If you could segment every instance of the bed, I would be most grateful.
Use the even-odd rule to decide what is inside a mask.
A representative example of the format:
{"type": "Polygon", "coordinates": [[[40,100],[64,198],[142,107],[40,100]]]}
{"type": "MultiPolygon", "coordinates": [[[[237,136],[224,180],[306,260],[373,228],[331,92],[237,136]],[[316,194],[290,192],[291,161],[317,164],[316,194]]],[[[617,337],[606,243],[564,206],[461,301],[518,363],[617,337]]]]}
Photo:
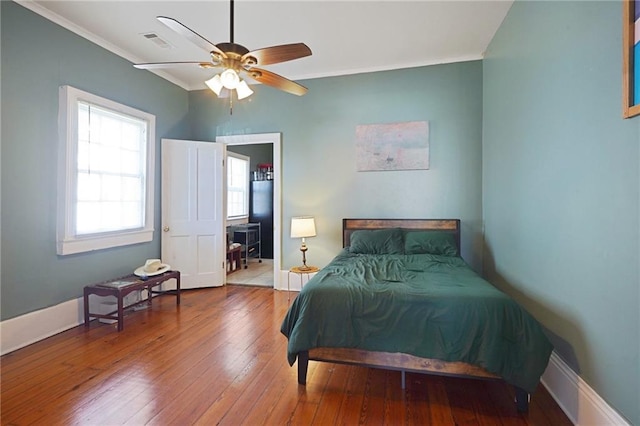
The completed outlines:
{"type": "Polygon", "coordinates": [[[304,287],[291,305],[282,323],[281,331],[288,339],[287,356],[290,366],[298,361],[298,383],[305,385],[309,360],[353,364],[401,371],[403,388],[406,372],[411,372],[504,380],[515,387],[516,404],[519,411],[527,411],[529,398],[546,367],[553,348],[538,322],[512,299],[476,274],[460,256],[460,221],[456,219],[343,219],[343,249],[328,265],[320,270],[304,287]]]}

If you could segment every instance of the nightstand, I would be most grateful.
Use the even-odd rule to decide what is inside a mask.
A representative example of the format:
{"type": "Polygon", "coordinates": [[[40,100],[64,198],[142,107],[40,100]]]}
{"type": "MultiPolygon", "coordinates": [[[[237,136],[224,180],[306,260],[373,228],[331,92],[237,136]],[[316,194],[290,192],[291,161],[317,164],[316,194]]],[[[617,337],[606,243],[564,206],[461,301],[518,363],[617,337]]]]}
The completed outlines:
{"type": "Polygon", "coordinates": [[[292,273],[300,276],[301,291],[303,286],[303,275],[307,274],[307,283],[310,278],[310,275],[319,271],[319,268],[314,266],[309,266],[305,269],[302,269],[302,267],[294,267],[289,270],[288,275],[288,290],[290,293],[290,278],[292,273]]]}

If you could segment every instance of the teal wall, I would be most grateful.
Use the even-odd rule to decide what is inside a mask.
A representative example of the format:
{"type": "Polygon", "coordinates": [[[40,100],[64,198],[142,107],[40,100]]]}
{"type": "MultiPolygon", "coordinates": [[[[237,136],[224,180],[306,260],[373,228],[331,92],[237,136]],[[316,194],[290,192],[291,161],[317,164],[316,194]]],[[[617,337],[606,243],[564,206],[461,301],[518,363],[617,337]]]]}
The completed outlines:
{"type": "Polygon", "coordinates": [[[158,230],[154,235],[154,242],[78,255],[56,256],[56,195],[58,131],[58,86],[70,85],[156,115],[157,158],[156,171],[156,229],[160,228],[159,139],[163,137],[184,137],[188,132],[188,96],[186,91],[148,72],[134,69],[130,63],[13,2],[1,1],[1,75],[2,79],[1,182],[1,242],[2,246],[1,273],[1,319],[6,319],[80,297],[85,284],[129,273],[148,258],[157,257],[160,251],[158,230]]]}
{"type": "Polygon", "coordinates": [[[484,252],[485,272],[491,280],[516,298],[552,332],[557,353],[603,398],[634,424],[640,424],[640,316],[640,206],[640,117],[624,120],[621,114],[621,2],[530,2],[516,1],[489,47],[483,65],[484,92],[483,125],[483,200],[486,248],[484,252]]]}
{"type": "Polygon", "coordinates": [[[300,215],[315,215],[318,236],[308,239],[307,259],[311,265],[325,266],[342,247],[341,226],[344,217],[462,218],[462,253],[466,260],[479,271],[481,267],[481,211],[482,63],[470,62],[348,76],[315,79],[301,82],[310,89],[303,98],[288,94],[269,87],[257,86],[255,95],[235,105],[231,116],[228,103],[219,100],[209,91],[190,92],[190,118],[193,137],[199,140],[215,140],[216,136],[247,133],[282,132],[283,215],[282,244],[283,268],[300,263],[299,240],[289,239],[290,217],[300,215]],[[430,170],[408,171],[357,172],[355,164],[355,128],[361,124],[386,123],[425,120],[430,121],[430,170]]]}

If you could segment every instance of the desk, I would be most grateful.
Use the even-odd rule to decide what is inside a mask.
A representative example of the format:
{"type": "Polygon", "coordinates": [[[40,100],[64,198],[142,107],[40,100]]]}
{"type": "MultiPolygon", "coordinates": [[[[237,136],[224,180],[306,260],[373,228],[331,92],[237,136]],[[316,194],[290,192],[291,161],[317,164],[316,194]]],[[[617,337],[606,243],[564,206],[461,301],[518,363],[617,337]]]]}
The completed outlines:
{"type": "Polygon", "coordinates": [[[133,274],[112,280],[90,285],[84,287],[84,323],[85,327],[89,327],[89,322],[91,317],[98,318],[104,318],[116,320],[118,324],[118,331],[122,331],[124,327],[123,316],[124,311],[123,298],[127,295],[135,291],[146,289],[148,292],[147,299],[139,301],[132,306],[145,302],[152,305],[152,294],[164,294],[168,292],[154,291],[151,288],[157,286],[170,279],[176,279],[176,290],[170,292],[175,294],[176,298],[176,305],[180,304],[180,271],[167,271],[165,273],[149,277],[145,281],[133,274]],[[89,313],[89,295],[92,294],[99,296],[115,296],[117,300],[117,311],[106,314],[89,313]]]}
{"type": "Polygon", "coordinates": [[[307,274],[307,282],[310,278],[310,274],[318,272],[320,268],[313,266],[309,266],[305,269],[302,269],[302,267],[294,267],[289,270],[288,275],[288,290],[290,293],[290,277],[292,273],[300,276],[301,291],[303,286],[303,275],[307,274]]]}

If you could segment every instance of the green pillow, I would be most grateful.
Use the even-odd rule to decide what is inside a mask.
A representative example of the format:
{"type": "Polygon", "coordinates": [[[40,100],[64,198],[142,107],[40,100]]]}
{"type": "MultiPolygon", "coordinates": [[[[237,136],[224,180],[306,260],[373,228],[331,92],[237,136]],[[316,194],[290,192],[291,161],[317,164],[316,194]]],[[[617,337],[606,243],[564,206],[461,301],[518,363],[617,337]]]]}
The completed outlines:
{"type": "Polygon", "coordinates": [[[350,239],[350,252],[358,254],[404,254],[403,237],[403,233],[401,229],[397,228],[392,229],[370,230],[357,230],[352,233],[350,239]]]}
{"type": "Polygon", "coordinates": [[[429,254],[451,256],[458,256],[458,250],[454,234],[438,231],[407,231],[405,237],[404,250],[405,254],[429,254]]]}

